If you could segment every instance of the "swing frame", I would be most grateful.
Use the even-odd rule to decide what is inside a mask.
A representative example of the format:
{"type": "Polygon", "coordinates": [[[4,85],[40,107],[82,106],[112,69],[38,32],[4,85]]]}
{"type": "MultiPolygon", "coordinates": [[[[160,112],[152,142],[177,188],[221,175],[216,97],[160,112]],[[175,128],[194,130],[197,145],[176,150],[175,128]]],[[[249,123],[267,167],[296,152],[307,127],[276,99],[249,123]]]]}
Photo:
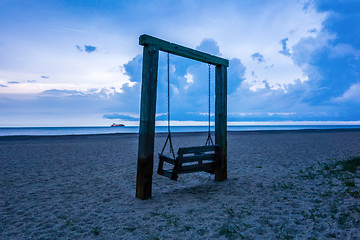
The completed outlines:
{"type": "Polygon", "coordinates": [[[158,68],[159,51],[167,52],[173,54],[213,65],[215,66],[215,143],[217,146],[217,162],[215,170],[215,181],[222,181],[227,179],[227,67],[230,65],[228,60],[199,51],[169,42],[147,35],[141,35],[139,39],[139,44],[143,46],[143,56],[142,79],[141,93],[140,116],[139,138],[138,147],[137,173],[136,186],[136,197],[144,200],[152,197],[152,181],[154,158],[155,123],[156,105],[157,80],[158,68]]]}

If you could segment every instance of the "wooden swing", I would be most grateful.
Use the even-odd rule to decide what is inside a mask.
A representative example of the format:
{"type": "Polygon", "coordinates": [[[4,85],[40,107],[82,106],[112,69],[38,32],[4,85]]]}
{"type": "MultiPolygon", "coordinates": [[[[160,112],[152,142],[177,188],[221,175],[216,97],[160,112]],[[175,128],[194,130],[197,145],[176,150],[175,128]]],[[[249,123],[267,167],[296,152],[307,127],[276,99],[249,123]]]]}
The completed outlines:
{"type": "Polygon", "coordinates": [[[168,135],[162,150],[159,156],[158,174],[162,175],[171,179],[172,180],[177,180],[179,174],[203,171],[213,174],[215,173],[216,166],[218,158],[217,155],[220,146],[214,144],[211,137],[210,126],[210,63],[209,66],[209,78],[208,76],[209,83],[208,108],[209,112],[208,119],[208,136],[206,142],[204,146],[184,147],[179,149],[176,157],[175,155],[172,143],[170,127],[170,85],[169,62],[169,52],[167,55],[167,69],[168,99],[168,135]],[[167,145],[169,143],[170,152],[172,156],[168,156],[163,153],[167,145]],[[171,169],[164,169],[164,162],[171,164],[174,167],[171,169]]]}
{"type": "MultiPolygon", "coordinates": [[[[216,143],[215,150],[211,149],[211,152],[204,152],[203,146],[199,149],[182,150],[182,157],[186,156],[185,152],[193,151],[192,156],[204,154],[215,153],[215,181],[222,181],[227,179],[227,69],[229,66],[229,60],[215,56],[193,49],[186,47],[144,34],[139,37],[139,44],[143,46],[143,55],[140,110],[140,117],[136,182],[136,197],[143,200],[151,198],[152,194],[153,170],[155,130],[156,103],[158,76],[158,66],[159,52],[161,51],[205,63],[215,66],[215,139],[214,143],[216,143]]],[[[207,171],[209,168],[204,168],[200,165],[198,169],[207,171]]],[[[180,172],[175,168],[175,173],[173,179],[180,172]]],[[[177,157],[174,156],[170,158],[176,163],[177,157]]],[[[183,171],[187,163],[181,163],[183,171]]],[[[174,174],[173,168],[171,168],[169,173],[174,174]]],[[[203,158],[195,161],[202,161],[203,158]]],[[[181,158],[181,154],[177,156],[181,158]]],[[[210,170],[214,170],[211,166],[210,170]]],[[[160,173],[162,172],[160,167],[160,173]]]]}

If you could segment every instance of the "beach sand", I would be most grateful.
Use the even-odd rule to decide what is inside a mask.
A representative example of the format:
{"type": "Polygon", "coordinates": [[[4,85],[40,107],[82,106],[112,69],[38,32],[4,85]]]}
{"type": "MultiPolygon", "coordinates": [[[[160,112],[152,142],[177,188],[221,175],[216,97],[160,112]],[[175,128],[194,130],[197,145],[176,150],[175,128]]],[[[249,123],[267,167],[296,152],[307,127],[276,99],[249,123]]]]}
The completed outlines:
{"type": "MultiPolygon", "coordinates": [[[[180,175],[177,182],[156,174],[158,159],[154,159],[153,199],[143,201],[135,198],[135,190],[138,134],[38,137],[0,137],[0,239],[206,239],[360,239],[360,170],[353,172],[342,170],[341,161],[360,155],[360,130],[306,130],[300,131],[228,132],[228,180],[215,183],[213,174],[201,173],[180,175]]],[[[204,144],[207,133],[174,133],[174,148],[204,144]]],[[[155,153],[160,151],[165,140],[166,134],[156,134],[155,153]]]]}

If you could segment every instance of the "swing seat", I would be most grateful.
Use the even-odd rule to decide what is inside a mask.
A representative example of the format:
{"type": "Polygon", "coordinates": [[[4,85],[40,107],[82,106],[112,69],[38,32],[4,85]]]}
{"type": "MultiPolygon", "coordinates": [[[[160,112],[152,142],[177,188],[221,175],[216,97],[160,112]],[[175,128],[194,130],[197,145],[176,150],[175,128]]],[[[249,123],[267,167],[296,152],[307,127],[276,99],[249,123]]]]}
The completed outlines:
{"type": "Polygon", "coordinates": [[[215,173],[215,170],[217,161],[218,145],[210,145],[206,146],[202,146],[190,147],[179,148],[176,159],[170,157],[163,154],[159,154],[159,159],[158,174],[162,175],[176,181],[179,174],[204,171],[213,174],[215,173]],[[164,161],[174,166],[173,169],[167,170],[163,169],[164,161]]]}

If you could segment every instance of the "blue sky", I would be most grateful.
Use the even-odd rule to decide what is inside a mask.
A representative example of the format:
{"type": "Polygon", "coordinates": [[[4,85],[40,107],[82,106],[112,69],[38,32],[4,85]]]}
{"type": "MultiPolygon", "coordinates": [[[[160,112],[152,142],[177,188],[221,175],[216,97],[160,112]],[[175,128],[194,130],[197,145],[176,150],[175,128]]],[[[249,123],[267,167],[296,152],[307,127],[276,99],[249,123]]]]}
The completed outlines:
{"type": "MultiPolygon", "coordinates": [[[[139,117],[142,47],[137,44],[140,34],[147,34],[229,59],[228,80],[228,122],[279,121],[360,121],[360,0],[296,1],[260,0],[230,1],[169,1],[116,1],[50,1],[0,0],[0,126],[87,126],[108,125],[114,122],[136,125],[139,117]]],[[[207,87],[208,65],[171,55],[171,117],[175,124],[203,124],[207,119],[207,87]]],[[[166,119],[166,54],[160,54],[157,115],[158,125],[163,124],[166,119]]],[[[211,71],[212,85],[211,105],[214,110],[214,67],[211,71]]]]}

